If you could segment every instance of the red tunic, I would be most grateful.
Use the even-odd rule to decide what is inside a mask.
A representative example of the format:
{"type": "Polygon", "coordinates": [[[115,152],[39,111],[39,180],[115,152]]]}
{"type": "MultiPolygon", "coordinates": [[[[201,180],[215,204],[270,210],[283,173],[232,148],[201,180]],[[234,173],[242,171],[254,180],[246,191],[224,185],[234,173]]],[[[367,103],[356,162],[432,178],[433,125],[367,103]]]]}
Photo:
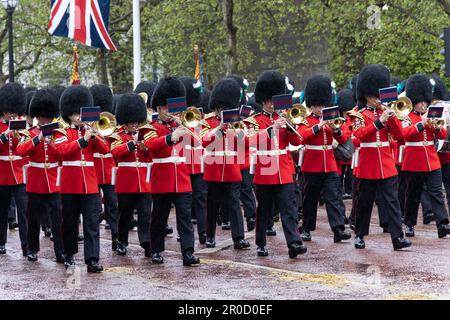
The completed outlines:
{"type": "Polygon", "coordinates": [[[183,143],[188,143],[192,145],[191,136],[187,136],[181,139],[175,144],[171,141],[171,134],[177,128],[175,123],[168,124],[159,120],[151,123],[151,128],[145,136],[145,146],[149,149],[153,164],[151,168],[151,193],[161,194],[162,193],[184,193],[192,191],[189,172],[186,163],[186,159],[183,155],[183,143]]]}
{"type": "Polygon", "coordinates": [[[402,167],[402,171],[427,172],[437,170],[441,168],[441,166],[437,152],[434,143],[434,139],[446,139],[446,131],[443,127],[441,130],[436,130],[431,126],[427,124],[424,127],[421,123],[422,120],[420,115],[413,111],[408,115],[409,121],[405,120],[402,124],[404,125],[403,134],[405,142],[404,159],[402,167]]]}
{"type": "Polygon", "coordinates": [[[293,176],[295,172],[294,164],[290,153],[288,149],[289,145],[297,146],[301,144],[300,136],[284,127],[277,130],[269,129],[280,116],[275,113],[271,114],[266,112],[262,112],[253,117],[254,121],[257,125],[257,129],[258,133],[251,137],[251,146],[257,147],[256,156],[257,154],[254,182],[255,185],[276,185],[293,183],[293,176]]]}
{"type": "MultiPolygon", "coordinates": [[[[99,185],[107,185],[111,184],[112,176],[112,170],[116,167],[116,163],[112,153],[108,153],[110,152],[104,154],[100,153],[94,153],[94,166],[96,170],[97,177],[99,185]]],[[[108,146],[108,149],[110,149],[110,144],[109,140],[105,140],[108,146]]]]}
{"type": "Polygon", "coordinates": [[[7,136],[3,133],[8,129],[9,125],[4,122],[0,122],[0,185],[16,185],[24,183],[23,178],[23,158],[18,154],[16,149],[19,142],[20,135],[16,132],[12,132],[7,136]]]}
{"type": "Polygon", "coordinates": [[[118,133],[110,136],[109,139],[111,143],[111,152],[117,161],[117,172],[115,182],[115,193],[151,193],[151,188],[150,184],[147,178],[148,171],[150,168],[150,163],[148,157],[148,152],[142,144],[135,147],[133,135],[121,129],[120,129],[118,133]]]}
{"type": "Polygon", "coordinates": [[[302,166],[302,172],[317,173],[324,173],[337,172],[337,166],[332,146],[333,138],[335,138],[340,144],[344,144],[349,138],[349,130],[340,130],[339,134],[333,134],[333,129],[328,126],[324,126],[320,130],[318,126],[320,119],[312,114],[306,118],[308,125],[304,124],[301,124],[298,130],[303,139],[303,143],[305,147],[302,166]]]}
{"type": "Polygon", "coordinates": [[[397,171],[388,136],[390,133],[395,140],[402,139],[402,129],[400,121],[395,116],[386,121],[384,126],[378,119],[383,112],[382,110],[378,110],[367,107],[360,111],[365,121],[359,119],[355,119],[354,132],[354,136],[359,139],[361,143],[359,153],[358,168],[356,172],[356,177],[362,179],[386,179],[397,175],[397,171]]]}
{"type": "Polygon", "coordinates": [[[17,148],[17,151],[20,156],[29,158],[29,162],[27,167],[27,176],[26,191],[31,193],[46,194],[58,193],[61,189],[56,185],[57,179],[57,175],[59,164],[59,155],[53,143],[51,143],[45,138],[39,141],[38,136],[41,130],[37,127],[33,127],[25,132],[17,148]]]}
{"type": "MultiPolygon", "coordinates": [[[[203,146],[205,149],[205,165],[204,180],[214,182],[237,182],[242,181],[241,166],[245,161],[245,146],[249,140],[245,136],[243,131],[237,134],[235,130],[227,130],[223,132],[220,130],[215,134],[206,133],[203,137],[203,146]]],[[[221,122],[217,117],[206,119],[210,130],[214,129],[220,126],[221,122]]]]}
{"type": "Polygon", "coordinates": [[[60,180],[61,194],[93,194],[98,193],[98,181],[94,165],[94,153],[106,153],[109,151],[107,143],[100,136],[85,143],[84,136],[85,130],[73,127],[55,130],[54,135],[54,141],[62,163],[62,167],[60,180]]]}

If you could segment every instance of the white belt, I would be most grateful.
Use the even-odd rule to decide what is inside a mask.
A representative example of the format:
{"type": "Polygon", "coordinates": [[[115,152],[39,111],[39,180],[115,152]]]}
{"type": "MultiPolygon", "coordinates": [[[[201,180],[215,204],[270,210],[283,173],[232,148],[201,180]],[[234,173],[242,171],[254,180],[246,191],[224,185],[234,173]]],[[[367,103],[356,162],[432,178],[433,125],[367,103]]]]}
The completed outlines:
{"type": "Polygon", "coordinates": [[[201,146],[196,146],[194,147],[190,145],[185,145],[185,149],[188,150],[201,150],[204,148],[201,146]]]}
{"type": "Polygon", "coordinates": [[[13,155],[9,156],[0,156],[0,160],[5,161],[11,161],[22,160],[23,158],[19,156],[13,155]]]}
{"type": "Polygon", "coordinates": [[[94,162],[80,161],[63,161],[62,164],[62,166],[71,167],[69,166],[82,167],[94,167],[94,162]]]}
{"type": "Polygon", "coordinates": [[[410,147],[419,147],[430,146],[434,145],[434,142],[432,141],[423,141],[421,142],[405,142],[405,146],[410,147]]]}
{"type": "Polygon", "coordinates": [[[285,155],[287,154],[287,150],[283,149],[284,150],[279,150],[280,149],[276,150],[260,150],[256,151],[256,155],[261,156],[274,156],[285,155]]]}
{"type": "Polygon", "coordinates": [[[219,151],[211,152],[207,151],[206,150],[205,155],[210,156],[222,157],[223,156],[237,156],[238,154],[238,152],[236,151],[219,151]]]}
{"type": "Polygon", "coordinates": [[[132,168],[141,167],[148,167],[149,165],[149,163],[133,162],[119,162],[118,165],[118,167],[134,167],[132,168]]]}
{"type": "Polygon", "coordinates": [[[59,165],[59,163],[43,163],[29,162],[29,166],[31,167],[45,169],[53,168],[57,168],[59,165]]]}
{"type": "Polygon", "coordinates": [[[388,147],[390,146],[389,142],[374,142],[370,143],[361,143],[360,147],[363,148],[373,148],[388,147]]]}
{"type": "Polygon", "coordinates": [[[314,150],[321,151],[330,150],[332,149],[332,145],[305,145],[305,149],[308,150],[314,150]]]}
{"type": "Polygon", "coordinates": [[[186,162],[186,158],[184,157],[167,157],[169,158],[152,159],[153,163],[157,164],[174,163],[181,163],[186,162]]]}
{"type": "Polygon", "coordinates": [[[94,158],[113,158],[113,155],[111,153],[103,154],[98,153],[94,153],[94,158]]]}

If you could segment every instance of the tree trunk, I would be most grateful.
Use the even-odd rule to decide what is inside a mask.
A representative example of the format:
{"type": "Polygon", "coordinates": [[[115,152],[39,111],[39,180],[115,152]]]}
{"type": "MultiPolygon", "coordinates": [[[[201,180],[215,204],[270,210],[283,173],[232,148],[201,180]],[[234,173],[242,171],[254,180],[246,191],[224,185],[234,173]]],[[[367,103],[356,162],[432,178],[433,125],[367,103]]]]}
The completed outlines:
{"type": "Polygon", "coordinates": [[[101,84],[109,85],[108,80],[107,71],[107,67],[105,49],[100,48],[96,50],[96,67],[97,81],[100,85],[101,84]]]}
{"type": "Polygon", "coordinates": [[[237,33],[238,29],[233,23],[233,12],[234,4],[233,0],[220,0],[222,8],[223,16],[223,22],[227,33],[228,41],[228,45],[227,56],[225,60],[225,68],[227,74],[236,73],[238,61],[237,63],[237,33]]]}

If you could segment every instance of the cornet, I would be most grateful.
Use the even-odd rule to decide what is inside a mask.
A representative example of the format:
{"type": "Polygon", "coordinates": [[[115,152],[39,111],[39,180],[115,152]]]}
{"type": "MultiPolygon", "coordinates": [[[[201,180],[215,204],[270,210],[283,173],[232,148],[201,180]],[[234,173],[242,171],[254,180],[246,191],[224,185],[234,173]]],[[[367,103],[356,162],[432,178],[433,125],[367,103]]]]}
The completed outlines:
{"type": "Polygon", "coordinates": [[[328,121],[329,126],[333,129],[337,129],[341,128],[341,127],[345,122],[345,118],[339,117],[328,121]]]}
{"type": "Polygon", "coordinates": [[[88,124],[89,127],[93,129],[95,133],[99,134],[105,137],[107,137],[111,135],[116,131],[117,127],[117,123],[116,119],[114,115],[108,112],[101,112],[99,121],[92,123],[88,124]]]}

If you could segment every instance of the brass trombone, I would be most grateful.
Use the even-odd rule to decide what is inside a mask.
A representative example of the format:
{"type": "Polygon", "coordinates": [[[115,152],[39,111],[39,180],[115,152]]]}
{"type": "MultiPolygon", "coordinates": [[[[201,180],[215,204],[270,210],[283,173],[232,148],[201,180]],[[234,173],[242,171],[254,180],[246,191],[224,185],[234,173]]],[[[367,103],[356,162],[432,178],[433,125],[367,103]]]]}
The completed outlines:
{"type": "Polygon", "coordinates": [[[96,132],[105,137],[107,137],[111,135],[116,131],[117,127],[117,123],[116,119],[114,115],[108,112],[101,112],[99,121],[95,122],[91,125],[91,128],[96,132]]]}

